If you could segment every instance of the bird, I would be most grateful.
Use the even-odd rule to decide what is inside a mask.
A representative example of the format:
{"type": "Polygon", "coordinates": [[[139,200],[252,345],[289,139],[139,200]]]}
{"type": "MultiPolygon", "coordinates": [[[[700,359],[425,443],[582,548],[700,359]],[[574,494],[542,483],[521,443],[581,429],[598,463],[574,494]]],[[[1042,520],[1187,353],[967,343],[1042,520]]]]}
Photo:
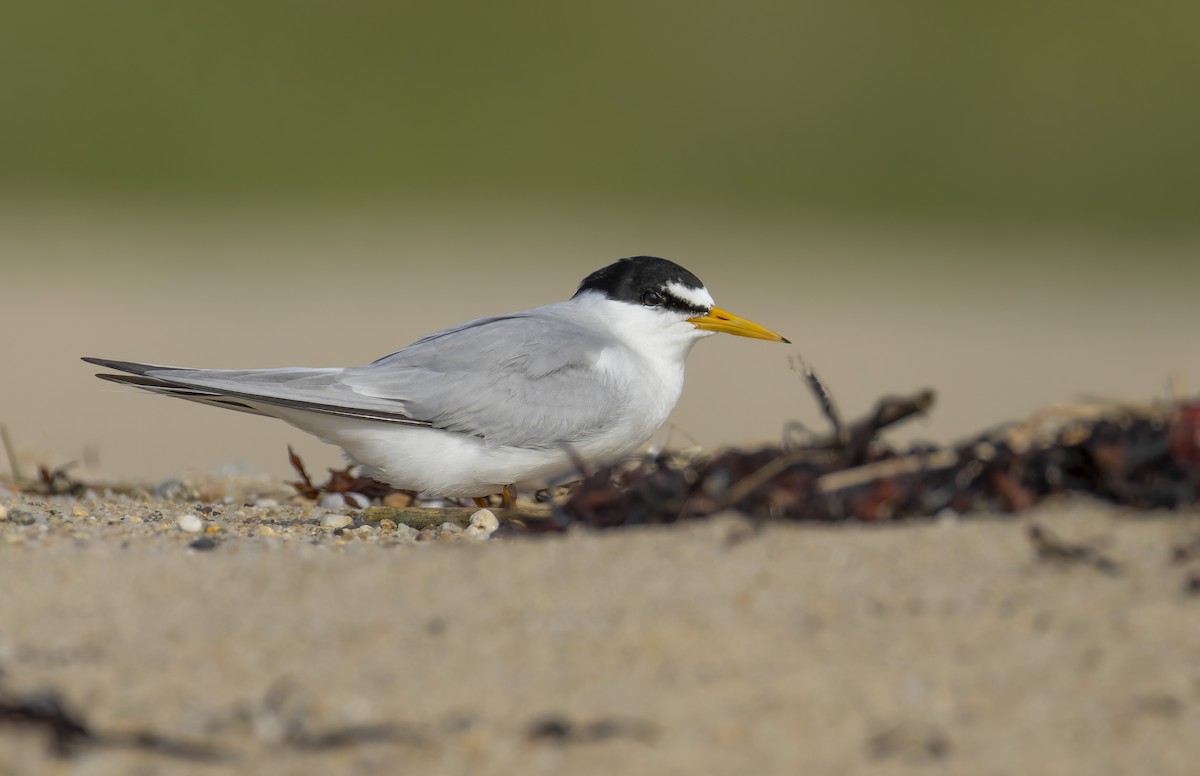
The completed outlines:
{"type": "Polygon", "coordinates": [[[281,420],[340,448],[360,473],[399,489],[450,498],[471,498],[481,506],[490,495],[502,494],[505,506],[515,506],[515,494],[585,465],[608,463],[633,454],[662,426],[682,393],[685,359],[697,341],[720,332],[789,344],[780,334],[719,308],[698,276],[670,260],[645,255],[621,259],[586,276],[571,298],[522,311],[476,319],[432,333],[367,365],[344,368],[197,369],[88,357],[83,361],[118,372],[96,374],[102,379],[164,395],[281,420]]]}

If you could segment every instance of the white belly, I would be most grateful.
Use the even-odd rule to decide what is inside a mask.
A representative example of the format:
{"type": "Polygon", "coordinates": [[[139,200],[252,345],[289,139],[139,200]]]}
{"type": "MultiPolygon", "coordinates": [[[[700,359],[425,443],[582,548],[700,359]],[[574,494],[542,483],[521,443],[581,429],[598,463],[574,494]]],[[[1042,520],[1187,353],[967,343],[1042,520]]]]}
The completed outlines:
{"type": "MultiPolygon", "coordinates": [[[[507,485],[515,484],[520,491],[542,486],[550,479],[571,473],[575,465],[564,447],[553,447],[537,449],[490,445],[482,438],[428,428],[280,409],[276,407],[273,414],[291,424],[342,448],[351,461],[364,467],[364,474],[398,488],[425,492],[450,497],[475,497],[498,493],[507,485]]],[[[657,425],[648,431],[604,433],[574,448],[579,458],[590,466],[632,454],[657,429],[657,425]]]]}

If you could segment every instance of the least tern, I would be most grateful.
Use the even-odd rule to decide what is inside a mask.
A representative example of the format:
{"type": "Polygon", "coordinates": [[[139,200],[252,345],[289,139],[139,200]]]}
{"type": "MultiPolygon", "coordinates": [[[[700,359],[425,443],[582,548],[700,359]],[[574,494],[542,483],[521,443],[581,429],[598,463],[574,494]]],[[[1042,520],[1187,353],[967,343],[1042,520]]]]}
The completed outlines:
{"type": "Polygon", "coordinates": [[[570,470],[578,461],[593,464],[625,457],[646,442],[665,421],[682,392],[685,359],[696,341],[719,332],[785,343],[790,341],[759,325],[718,308],[704,284],[689,270],[662,258],[641,256],[623,259],[586,276],[572,298],[524,311],[474,320],[431,334],[366,366],[343,368],[191,369],[96,358],[82,360],[128,374],[97,374],[103,379],[201,403],[279,419],[339,447],[366,475],[398,488],[449,497],[480,498],[503,492],[508,503],[511,493],[570,470]]]}

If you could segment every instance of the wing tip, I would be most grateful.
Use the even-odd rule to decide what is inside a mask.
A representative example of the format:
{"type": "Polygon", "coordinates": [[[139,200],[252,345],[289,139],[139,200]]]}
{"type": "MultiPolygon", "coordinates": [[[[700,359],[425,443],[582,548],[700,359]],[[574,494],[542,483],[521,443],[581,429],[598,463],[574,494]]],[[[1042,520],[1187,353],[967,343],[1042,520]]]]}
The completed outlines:
{"type": "Polygon", "coordinates": [[[431,426],[431,422],[414,419],[399,413],[369,408],[341,407],[321,402],[287,398],[195,384],[188,381],[179,382],[157,375],[148,375],[149,371],[190,371],[185,368],[153,365],[92,357],[80,357],[84,362],[105,368],[116,370],[126,374],[96,373],[96,377],[116,384],[130,386],[161,394],[262,415],[271,413],[245,403],[263,404],[316,413],[405,425],[431,426]]]}
{"type": "Polygon", "coordinates": [[[175,367],[141,363],[95,357],[85,357],[80,358],[86,363],[135,375],[143,375],[152,370],[178,370],[180,367],[175,367]]]}

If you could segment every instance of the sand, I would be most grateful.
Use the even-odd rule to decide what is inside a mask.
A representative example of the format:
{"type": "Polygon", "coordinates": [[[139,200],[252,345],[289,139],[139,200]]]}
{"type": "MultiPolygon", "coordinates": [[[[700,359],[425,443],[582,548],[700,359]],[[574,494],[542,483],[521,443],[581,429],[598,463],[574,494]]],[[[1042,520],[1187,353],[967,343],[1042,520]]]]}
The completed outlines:
{"type": "Polygon", "coordinates": [[[52,689],[101,736],[150,731],[217,759],[85,744],[67,760],[55,757],[36,730],[0,725],[0,773],[909,773],[935,768],[948,773],[1191,773],[1200,750],[1194,731],[1200,719],[1200,600],[1188,587],[1200,562],[1171,562],[1172,551],[1200,538],[1200,514],[1132,514],[1082,500],[1058,503],[1018,517],[949,518],[892,526],[765,525],[759,529],[732,514],[681,526],[531,537],[502,530],[484,540],[365,527],[322,528],[328,510],[291,506],[194,508],[176,501],[5,499],[8,518],[0,526],[0,665],[9,696],[52,689]],[[1115,571],[1039,558],[1027,535],[1034,523],[1067,542],[1088,544],[1116,565],[1115,571]]]}
{"type": "Polygon", "coordinates": [[[319,477],[336,452],[281,424],[113,389],[92,378],[82,354],[211,367],[363,363],[444,324],[559,298],[595,266],[637,251],[671,256],[699,273],[723,305],[788,335],[792,349],[717,337],[692,353],[684,396],[658,443],[704,447],[777,439],[789,420],[820,428],[820,414],[789,361],[802,354],[820,373],[849,417],[864,412],[882,394],[933,386],[940,398],[931,416],[900,433],[944,443],[1085,392],[1144,402],[1160,396],[1172,371],[1195,392],[1198,265],[1183,247],[1012,238],[985,245],[973,235],[932,241],[715,219],[634,222],[544,214],[405,216],[238,222],[9,211],[0,214],[5,338],[0,410],[24,467],[81,459],[76,474],[90,481],[200,479],[214,470],[265,472],[230,505],[210,509],[152,498],[47,499],[0,497],[0,701],[53,691],[96,735],[65,759],[52,753],[39,729],[0,723],[0,774],[351,773],[641,774],[713,773],[1193,774],[1200,759],[1200,598],[1190,592],[1200,562],[1172,563],[1172,551],[1200,537],[1200,514],[1132,514],[1082,500],[1051,504],[1029,514],[845,528],[775,523],[756,530],[734,515],[677,527],[530,537],[504,531],[480,541],[449,532],[326,526],[331,513],[292,505],[280,489],[292,443],[319,477]],[[1119,571],[1038,559],[1029,525],[1096,547],[1119,571]]]}

